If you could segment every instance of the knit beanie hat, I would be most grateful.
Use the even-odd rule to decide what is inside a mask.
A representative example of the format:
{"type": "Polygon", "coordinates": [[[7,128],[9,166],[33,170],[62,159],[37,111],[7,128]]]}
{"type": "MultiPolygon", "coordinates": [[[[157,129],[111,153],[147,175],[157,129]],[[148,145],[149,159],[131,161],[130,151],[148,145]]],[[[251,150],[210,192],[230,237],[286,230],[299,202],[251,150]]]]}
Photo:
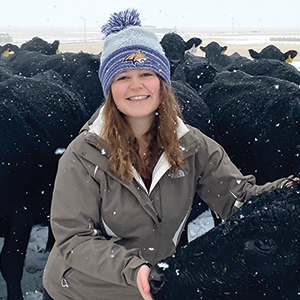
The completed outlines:
{"type": "Polygon", "coordinates": [[[155,34],[146,28],[141,27],[138,11],[129,9],[121,12],[112,14],[106,24],[102,26],[102,31],[105,35],[105,39],[102,54],[101,52],[99,75],[105,97],[107,97],[109,89],[115,77],[122,72],[131,69],[143,69],[150,70],[161,76],[169,85],[171,85],[170,76],[170,69],[169,62],[165,55],[163,50],[155,34]]]}

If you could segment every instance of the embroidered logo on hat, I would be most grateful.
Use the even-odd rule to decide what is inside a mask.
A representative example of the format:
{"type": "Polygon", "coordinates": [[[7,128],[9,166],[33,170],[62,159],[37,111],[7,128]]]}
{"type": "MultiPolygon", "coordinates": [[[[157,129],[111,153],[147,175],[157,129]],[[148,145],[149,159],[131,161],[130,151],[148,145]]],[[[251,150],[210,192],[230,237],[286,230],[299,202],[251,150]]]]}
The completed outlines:
{"type": "Polygon", "coordinates": [[[145,54],[140,50],[127,56],[124,60],[125,61],[132,61],[132,62],[135,66],[138,62],[141,66],[146,60],[148,60],[145,54]]]}

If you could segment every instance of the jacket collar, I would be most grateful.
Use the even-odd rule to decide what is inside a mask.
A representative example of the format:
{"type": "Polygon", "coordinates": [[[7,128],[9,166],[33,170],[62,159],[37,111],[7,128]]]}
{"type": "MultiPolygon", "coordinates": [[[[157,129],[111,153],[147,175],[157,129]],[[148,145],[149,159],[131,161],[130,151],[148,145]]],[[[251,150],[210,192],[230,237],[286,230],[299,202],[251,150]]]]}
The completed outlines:
{"type": "MultiPolygon", "coordinates": [[[[144,182],[141,177],[133,167],[133,174],[136,181],[143,187],[146,192],[150,194],[151,192],[159,181],[162,176],[170,169],[170,165],[164,152],[159,159],[153,171],[152,180],[149,192],[148,192],[144,182]]],[[[193,146],[195,139],[190,137],[186,139],[185,137],[189,136],[189,129],[179,117],[178,119],[178,125],[177,132],[180,143],[180,146],[183,152],[185,157],[189,156],[189,154],[192,154],[190,150],[193,146]]],[[[98,115],[93,122],[93,123],[88,125],[87,130],[94,135],[99,136],[104,125],[103,118],[103,106],[99,111],[98,115]]],[[[102,151],[101,149],[102,154],[106,154],[105,145],[102,145],[102,151]]],[[[180,174],[184,176],[183,170],[179,170],[182,172],[180,174]]],[[[97,139],[98,143],[99,145],[99,139],[97,139]]],[[[96,147],[96,144],[92,142],[96,147]]]]}
{"type": "MultiPolygon", "coordinates": [[[[92,124],[89,125],[89,132],[97,134],[99,136],[103,127],[104,122],[103,121],[103,107],[101,107],[99,111],[99,113],[95,120],[94,120],[92,124]]],[[[179,139],[186,134],[189,130],[188,128],[179,117],[178,119],[179,125],[177,131],[178,137],[179,139]]]]}

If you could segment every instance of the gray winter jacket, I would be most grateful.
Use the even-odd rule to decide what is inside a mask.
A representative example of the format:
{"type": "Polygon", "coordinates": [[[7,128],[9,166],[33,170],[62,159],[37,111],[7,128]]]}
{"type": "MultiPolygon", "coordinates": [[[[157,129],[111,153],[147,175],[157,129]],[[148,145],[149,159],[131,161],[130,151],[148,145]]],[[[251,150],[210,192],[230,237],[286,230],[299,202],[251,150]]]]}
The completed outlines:
{"type": "Polygon", "coordinates": [[[108,154],[104,140],[99,141],[98,133],[102,125],[101,111],[92,125],[85,127],[69,146],[60,160],[53,195],[51,214],[51,223],[56,242],[51,252],[44,272],[43,283],[50,296],[56,300],[71,299],[135,300],[142,299],[136,286],[136,275],[140,266],[147,262],[154,264],[173,254],[191,209],[195,192],[216,212],[225,219],[235,212],[250,196],[282,186],[288,179],[284,178],[261,186],[256,185],[254,176],[243,176],[230,160],[222,147],[195,128],[186,125],[180,120],[178,135],[186,166],[176,174],[170,171],[169,164],[163,153],[154,169],[150,191],[147,190],[139,174],[134,171],[134,180],[129,184],[124,183],[110,171],[108,164],[108,154]]]}

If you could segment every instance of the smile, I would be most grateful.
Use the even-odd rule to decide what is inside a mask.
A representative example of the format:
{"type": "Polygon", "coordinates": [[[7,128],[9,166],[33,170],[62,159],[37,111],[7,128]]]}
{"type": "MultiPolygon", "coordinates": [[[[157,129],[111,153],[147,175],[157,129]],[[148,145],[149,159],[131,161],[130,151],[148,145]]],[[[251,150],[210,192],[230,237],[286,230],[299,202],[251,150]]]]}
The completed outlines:
{"type": "Polygon", "coordinates": [[[142,95],[144,96],[137,96],[126,98],[129,100],[143,100],[148,98],[150,96],[146,95],[142,95]]]}

